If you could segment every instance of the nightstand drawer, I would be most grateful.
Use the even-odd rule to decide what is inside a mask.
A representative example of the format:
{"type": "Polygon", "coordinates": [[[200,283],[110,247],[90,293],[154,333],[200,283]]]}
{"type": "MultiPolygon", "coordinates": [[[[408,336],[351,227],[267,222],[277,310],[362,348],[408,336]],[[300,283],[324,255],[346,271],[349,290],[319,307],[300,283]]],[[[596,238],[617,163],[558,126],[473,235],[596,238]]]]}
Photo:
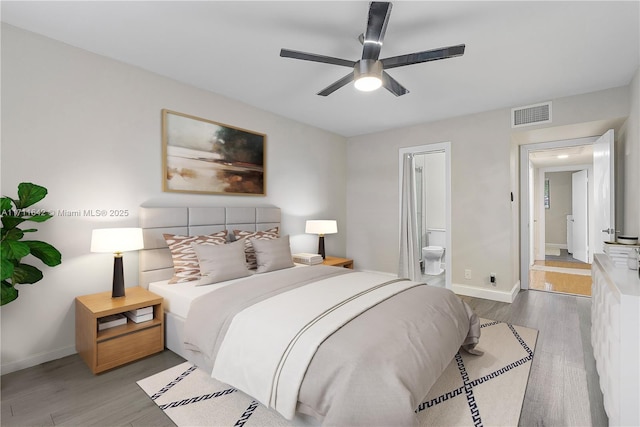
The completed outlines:
{"type": "Polygon", "coordinates": [[[163,350],[163,329],[158,325],[104,341],[97,343],[97,370],[101,371],[116,366],[120,365],[163,350]]]}

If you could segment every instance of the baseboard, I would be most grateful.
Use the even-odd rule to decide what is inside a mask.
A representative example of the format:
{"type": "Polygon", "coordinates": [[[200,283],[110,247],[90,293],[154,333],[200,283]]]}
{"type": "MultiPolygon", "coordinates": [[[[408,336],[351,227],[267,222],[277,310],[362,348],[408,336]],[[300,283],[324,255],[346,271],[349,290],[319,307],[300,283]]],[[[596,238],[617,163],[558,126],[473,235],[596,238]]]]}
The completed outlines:
{"type": "Polygon", "coordinates": [[[75,345],[54,350],[49,352],[37,354],[21,360],[0,365],[0,374],[2,375],[28,368],[77,353],[75,345]]]}
{"type": "Polygon", "coordinates": [[[462,295],[485,299],[502,302],[512,303],[514,300],[520,289],[520,282],[518,281],[512,288],[510,291],[504,291],[488,288],[458,284],[452,284],[452,289],[454,293],[462,295]]]}
{"type": "MultiPolygon", "coordinates": [[[[510,291],[503,291],[490,288],[482,288],[474,286],[456,284],[452,284],[451,290],[456,294],[491,300],[502,302],[512,303],[520,290],[520,280],[512,288],[510,291]]],[[[397,275],[392,273],[372,270],[357,270],[360,271],[385,275],[392,277],[397,277],[397,275]]]]}
{"type": "MultiPolygon", "coordinates": [[[[491,300],[502,302],[512,303],[515,299],[520,290],[520,281],[518,280],[513,286],[510,291],[503,291],[490,288],[484,288],[473,286],[458,284],[452,284],[451,290],[456,294],[491,300]]],[[[397,277],[397,275],[392,273],[370,270],[358,270],[362,271],[380,274],[397,277]]]]}

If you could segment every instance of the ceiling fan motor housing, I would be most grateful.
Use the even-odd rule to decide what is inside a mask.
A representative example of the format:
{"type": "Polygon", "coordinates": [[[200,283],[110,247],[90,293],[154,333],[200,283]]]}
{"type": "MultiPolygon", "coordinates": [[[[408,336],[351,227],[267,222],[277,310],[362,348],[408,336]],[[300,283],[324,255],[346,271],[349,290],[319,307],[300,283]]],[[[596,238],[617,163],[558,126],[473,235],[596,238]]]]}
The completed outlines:
{"type": "Polygon", "coordinates": [[[382,62],[378,60],[363,59],[358,61],[354,67],[354,79],[356,87],[360,90],[369,91],[379,88],[382,84],[382,79],[383,67],[382,62]]]}

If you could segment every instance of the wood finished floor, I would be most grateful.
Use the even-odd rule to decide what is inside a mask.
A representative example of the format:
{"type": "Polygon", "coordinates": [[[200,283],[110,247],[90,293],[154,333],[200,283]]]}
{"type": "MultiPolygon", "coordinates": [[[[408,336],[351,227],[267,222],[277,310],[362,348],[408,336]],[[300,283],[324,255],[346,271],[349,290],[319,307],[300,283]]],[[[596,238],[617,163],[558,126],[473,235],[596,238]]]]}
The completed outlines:
{"type": "Polygon", "coordinates": [[[556,257],[547,257],[546,261],[535,261],[529,273],[529,285],[530,289],[552,292],[586,296],[591,296],[591,289],[592,281],[590,273],[591,265],[586,263],[564,260],[548,260],[556,257]]]}
{"type": "Polygon", "coordinates": [[[561,272],[536,270],[531,269],[529,273],[529,285],[530,289],[552,292],[585,296],[591,296],[591,290],[592,280],[591,275],[587,276],[561,272]]]}
{"type": "MultiPolygon", "coordinates": [[[[590,298],[533,291],[524,291],[519,294],[513,304],[503,303],[467,297],[462,297],[480,317],[502,321],[538,329],[539,334],[519,425],[524,426],[606,426],[608,422],[603,406],[590,340],[590,298]]],[[[1,376],[1,426],[7,426],[152,426],[156,427],[173,426],[173,422],[157,407],[137,385],[136,381],[181,363],[182,358],[167,350],[159,354],[96,376],[92,375],[77,354],[20,371],[1,376]]]]}

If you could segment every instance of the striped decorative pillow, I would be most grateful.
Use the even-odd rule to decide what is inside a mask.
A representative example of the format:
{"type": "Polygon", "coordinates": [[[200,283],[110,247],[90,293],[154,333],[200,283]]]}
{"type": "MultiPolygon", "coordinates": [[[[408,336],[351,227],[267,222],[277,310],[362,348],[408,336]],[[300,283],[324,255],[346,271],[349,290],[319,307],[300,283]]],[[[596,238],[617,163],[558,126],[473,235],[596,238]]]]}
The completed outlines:
{"type": "Polygon", "coordinates": [[[168,282],[171,284],[186,282],[200,279],[200,272],[198,258],[191,244],[220,245],[225,244],[227,240],[227,230],[212,234],[200,236],[186,236],[167,234],[163,234],[171,253],[174,266],[174,277],[168,282]]]}
{"type": "Polygon", "coordinates": [[[279,227],[275,227],[265,231],[250,231],[234,230],[233,232],[236,240],[244,239],[245,249],[245,253],[248,269],[257,269],[257,261],[255,251],[250,239],[267,240],[277,239],[279,236],[279,227]]]}

